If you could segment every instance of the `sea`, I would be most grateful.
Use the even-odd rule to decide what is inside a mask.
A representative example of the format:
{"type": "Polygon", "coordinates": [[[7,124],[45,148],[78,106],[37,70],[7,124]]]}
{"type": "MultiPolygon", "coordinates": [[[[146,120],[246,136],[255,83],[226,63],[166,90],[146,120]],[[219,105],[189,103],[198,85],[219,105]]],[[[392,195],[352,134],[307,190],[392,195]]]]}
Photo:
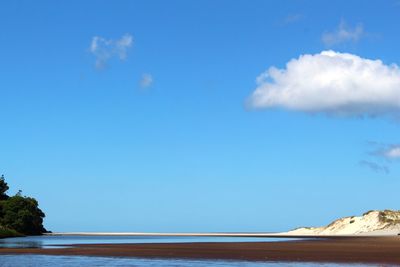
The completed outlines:
{"type": "MultiPolygon", "coordinates": [[[[338,264],[330,264],[295,262],[256,262],[232,260],[198,260],[176,259],[119,258],[115,257],[58,256],[38,255],[0,255],[0,267],[44,267],[63,266],[67,267],[96,266],[125,267],[132,266],[155,267],[178,267],[182,266],[203,267],[225,267],[229,266],[236,267],[258,267],[291,266],[295,267],[314,266],[338,267],[345,266],[381,266],[383,265],[338,264]]],[[[284,241],[286,239],[268,238],[226,237],[188,237],[144,236],[34,236],[30,237],[24,237],[0,239],[0,247],[17,248],[44,248],[49,249],[76,244],[117,243],[147,243],[202,242],[259,242],[263,241],[274,242],[284,241]]]]}

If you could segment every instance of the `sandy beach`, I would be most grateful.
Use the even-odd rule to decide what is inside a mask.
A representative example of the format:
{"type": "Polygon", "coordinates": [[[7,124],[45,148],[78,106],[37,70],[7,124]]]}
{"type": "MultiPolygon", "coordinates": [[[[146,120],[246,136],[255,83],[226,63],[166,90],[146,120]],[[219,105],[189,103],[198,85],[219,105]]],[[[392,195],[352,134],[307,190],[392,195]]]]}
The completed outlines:
{"type": "Polygon", "coordinates": [[[233,242],[197,243],[164,243],[142,244],[81,244],[68,247],[46,249],[36,248],[4,248],[0,249],[0,254],[28,254],[61,255],[100,256],[125,257],[168,258],[197,259],[223,259],[257,261],[286,261],[309,262],[366,263],[391,264],[400,264],[400,237],[395,236],[391,237],[343,237],[274,242],[233,242]]]}

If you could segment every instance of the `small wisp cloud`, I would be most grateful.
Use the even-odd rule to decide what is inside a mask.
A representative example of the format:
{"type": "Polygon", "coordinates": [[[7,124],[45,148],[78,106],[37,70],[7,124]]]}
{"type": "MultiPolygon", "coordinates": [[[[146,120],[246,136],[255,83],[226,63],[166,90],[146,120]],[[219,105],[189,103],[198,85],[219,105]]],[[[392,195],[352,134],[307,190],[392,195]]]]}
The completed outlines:
{"type": "Polygon", "coordinates": [[[141,88],[144,89],[145,89],[151,86],[153,82],[153,76],[150,74],[147,73],[143,74],[139,83],[141,88]]]}
{"type": "Polygon", "coordinates": [[[287,25],[290,24],[295,23],[303,19],[304,19],[304,15],[299,13],[295,14],[290,14],[286,16],[282,22],[283,25],[287,25]]]}
{"type": "Polygon", "coordinates": [[[290,60],[283,69],[271,67],[256,79],[257,87],[248,100],[250,107],[257,108],[282,108],[290,110],[312,113],[321,113],[337,115],[364,116],[373,116],[400,112],[400,70],[397,64],[386,65],[380,60],[367,59],[350,53],[341,53],[330,50],[315,54],[305,54],[296,59],[290,60]]]}
{"type": "Polygon", "coordinates": [[[336,30],[331,32],[325,32],[322,36],[322,41],[325,45],[329,47],[343,43],[350,42],[355,43],[357,42],[365,35],[363,26],[360,24],[357,25],[353,28],[347,25],[345,21],[343,19],[336,30]]]}
{"type": "Polygon", "coordinates": [[[372,161],[366,160],[362,160],[359,162],[360,166],[366,167],[375,172],[379,172],[387,174],[390,172],[389,164],[397,162],[398,163],[400,159],[400,145],[396,144],[384,144],[373,142],[370,144],[376,146],[375,150],[369,152],[369,155],[376,157],[380,161],[385,160],[384,164],[376,162],[376,160],[372,161]]]}
{"type": "Polygon", "coordinates": [[[98,36],[93,37],[89,50],[96,58],[95,67],[98,69],[102,69],[106,66],[108,61],[115,57],[121,60],[126,60],[127,56],[128,49],[132,46],[133,42],[133,37],[129,34],[125,34],[119,39],[108,39],[98,36]]]}
{"type": "Polygon", "coordinates": [[[382,157],[390,161],[393,160],[400,160],[400,145],[396,144],[392,144],[388,145],[382,146],[381,147],[370,153],[371,154],[375,156],[382,157]]]}
{"type": "Polygon", "coordinates": [[[400,159],[400,146],[394,146],[385,151],[384,156],[391,159],[400,159]]]}

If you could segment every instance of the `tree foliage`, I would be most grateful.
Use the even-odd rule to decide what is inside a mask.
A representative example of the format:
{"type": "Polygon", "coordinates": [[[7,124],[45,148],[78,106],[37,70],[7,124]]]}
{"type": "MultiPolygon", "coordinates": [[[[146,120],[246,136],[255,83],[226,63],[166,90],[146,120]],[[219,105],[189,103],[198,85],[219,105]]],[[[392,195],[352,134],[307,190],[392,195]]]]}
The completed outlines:
{"type": "Polygon", "coordinates": [[[5,181],[4,176],[3,174],[0,178],[0,200],[4,200],[8,199],[8,195],[5,193],[7,192],[9,188],[7,183],[5,181]]]}
{"type": "Polygon", "coordinates": [[[7,183],[4,180],[3,175],[0,181],[0,192],[2,197],[0,200],[0,226],[9,229],[14,230],[22,234],[29,235],[37,235],[46,232],[46,230],[43,226],[43,219],[45,215],[39,207],[37,200],[31,197],[22,196],[21,191],[20,191],[14,196],[9,197],[6,193],[8,189],[7,183]]]}

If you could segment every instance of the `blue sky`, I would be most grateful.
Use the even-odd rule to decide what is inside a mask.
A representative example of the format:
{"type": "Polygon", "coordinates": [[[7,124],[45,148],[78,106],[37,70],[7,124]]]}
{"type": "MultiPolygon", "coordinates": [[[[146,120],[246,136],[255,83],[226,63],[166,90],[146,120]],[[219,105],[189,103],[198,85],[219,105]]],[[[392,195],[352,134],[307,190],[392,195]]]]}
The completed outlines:
{"type": "Polygon", "coordinates": [[[400,64],[399,45],[400,5],[397,1],[290,1],[4,1],[0,3],[0,59],[1,139],[0,171],[4,173],[14,194],[20,188],[24,194],[36,197],[47,216],[45,224],[52,231],[278,231],[306,225],[321,225],[341,216],[360,214],[371,209],[397,209],[400,167],[397,163],[400,126],[397,114],[398,71],[393,64],[400,64]],[[312,87],[304,77],[319,77],[319,70],[331,67],[321,51],[332,50],[334,62],[340,63],[345,52],[375,81],[387,81],[388,88],[380,90],[382,84],[364,83],[365,79],[354,81],[358,69],[346,69],[351,75],[345,79],[334,78],[345,85],[341,93],[321,87],[312,87]],[[278,80],[270,77],[260,83],[255,80],[272,66],[284,71],[292,58],[298,66],[296,76],[288,69],[278,80]],[[303,68],[301,55],[308,55],[314,69],[303,68]],[[249,100],[258,88],[262,98],[256,105],[249,100]],[[282,98],[279,92],[293,92],[298,98],[282,98]],[[369,65],[367,59],[381,60],[382,64],[369,65]],[[354,88],[363,93],[349,98],[354,88]],[[278,95],[270,96],[271,88],[277,88],[278,95]],[[328,108],[323,99],[333,100],[328,108]],[[305,86],[289,87],[300,82],[305,86]]]}

